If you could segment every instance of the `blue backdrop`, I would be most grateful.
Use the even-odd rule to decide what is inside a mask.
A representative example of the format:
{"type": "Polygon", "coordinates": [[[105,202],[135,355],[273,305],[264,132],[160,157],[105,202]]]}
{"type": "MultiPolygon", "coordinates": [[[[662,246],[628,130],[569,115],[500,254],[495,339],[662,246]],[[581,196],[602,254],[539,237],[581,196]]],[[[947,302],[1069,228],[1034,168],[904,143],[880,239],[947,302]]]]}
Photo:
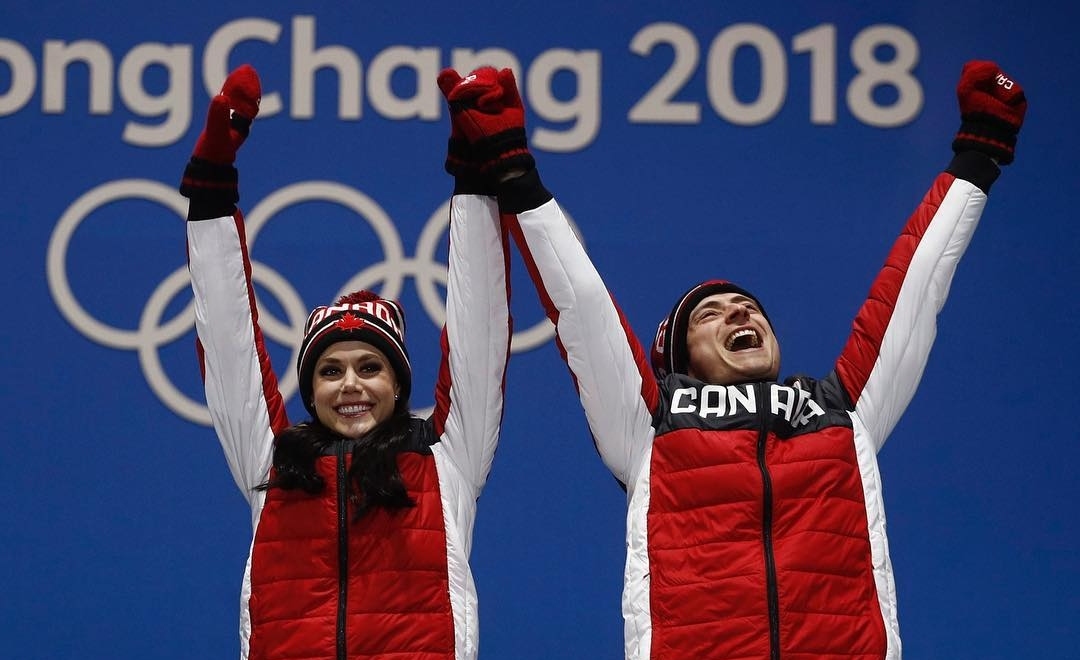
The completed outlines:
{"type": "MultiPolygon", "coordinates": [[[[238,592],[250,535],[249,513],[228,472],[202,406],[185,268],[184,202],[174,191],[213,92],[231,66],[251,61],[263,76],[264,110],[238,160],[260,295],[279,373],[288,374],[303,313],[356,282],[399,296],[407,306],[417,409],[432,405],[450,180],[441,170],[448,127],[433,77],[443,65],[469,69],[480,60],[516,67],[529,111],[530,138],[546,182],[573,216],[590,253],[639,334],[647,340],[678,294],[693,282],[716,276],[737,279],[765,300],[784,349],[784,370],[824,374],[843,345],[852,318],[903,221],[951,155],[949,145],[958,123],[954,87],[964,60],[994,59],[1025,86],[1031,104],[1015,164],[1005,170],[956,278],[922,387],[880,457],[905,649],[909,658],[1076,658],[1075,623],[1080,617],[1076,466],[1080,453],[1074,411],[1079,233],[1071,204],[1077,190],[1075,10],[1020,2],[870,3],[685,2],[666,8],[642,0],[448,3],[229,2],[203,8],[122,0],[94,10],[7,0],[0,24],[0,217],[8,238],[0,243],[6,295],[4,402],[10,416],[0,446],[0,655],[9,659],[236,657],[238,592]]],[[[620,658],[624,495],[595,454],[573,388],[520,262],[515,261],[516,351],[509,366],[504,438],[480,504],[473,559],[481,602],[483,658],[620,658]]]]}

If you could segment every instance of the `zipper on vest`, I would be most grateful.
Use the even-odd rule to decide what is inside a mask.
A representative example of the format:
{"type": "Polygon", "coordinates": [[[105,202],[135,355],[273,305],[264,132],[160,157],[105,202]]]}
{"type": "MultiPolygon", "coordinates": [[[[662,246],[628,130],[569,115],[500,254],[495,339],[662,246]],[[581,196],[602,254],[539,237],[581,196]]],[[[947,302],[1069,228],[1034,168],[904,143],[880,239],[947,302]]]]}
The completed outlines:
{"type": "Polygon", "coordinates": [[[778,591],[772,533],[773,499],[771,479],[766,460],[766,443],[768,435],[768,415],[766,405],[766,388],[763,383],[755,384],[759,403],[758,407],[759,429],[757,444],[757,463],[762,476],[763,492],[762,498],[763,508],[762,533],[767,583],[767,598],[770,633],[771,660],[780,660],[779,613],[778,591]]]}
{"type": "Polygon", "coordinates": [[[337,660],[347,660],[346,637],[346,616],[348,565],[348,520],[347,501],[348,485],[345,464],[345,442],[338,440],[336,444],[336,456],[338,524],[338,550],[339,554],[338,565],[338,599],[336,641],[337,660]]]}

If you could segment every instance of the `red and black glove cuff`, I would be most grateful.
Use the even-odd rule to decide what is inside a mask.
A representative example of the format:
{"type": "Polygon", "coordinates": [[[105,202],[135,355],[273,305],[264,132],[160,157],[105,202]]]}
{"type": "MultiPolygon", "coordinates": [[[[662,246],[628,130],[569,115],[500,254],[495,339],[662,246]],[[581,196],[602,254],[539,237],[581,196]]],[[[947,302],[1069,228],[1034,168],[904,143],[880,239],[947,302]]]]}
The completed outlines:
{"type": "Polygon", "coordinates": [[[494,196],[497,184],[504,174],[515,170],[525,172],[535,169],[535,160],[527,148],[525,128],[509,128],[493,136],[483,138],[472,144],[464,137],[452,135],[448,141],[447,156],[444,167],[455,179],[454,194],[477,194],[494,196]]]}
{"type": "Polygon", "coordinates": [[[447,173],[455,177],[479,174],[479,168],[472,160],[472,150],[466,138],[452,135],[448,140],[447,155],[444,167],[447,173]]]}
{"type": "Polygon", "coordinates": [[[507,172],[515,170],[529,171],[535,168],[535,159],[528,150],[525,127],[516,126],[478,140],[473,146],[480,164],[480,170],[482,174],[498,178],[507,172]]]}
{"type": "Polygon", "coordinates": [[[1019,127],[991,114],[970,113],[962,116],[962,122],[951,147],[955,153],[971,150],[979,151],[992,157],[1001,165],[1006,165],[1014,161],[1015,149],[1019,127]]]}
{"type": "Polygon", "coordinates": [[[495,185],[491,178],[482,174],[476,159],[474,150],[466,138],[458,135],[452,135],[448,141],[447,156],[444,166],[445,170],[454,177],[455,182],[453,194],[467,194],[495,196],[495,185]]]}
{"type": "Polygon", "coordinates": [[[192,157],[185,169],[179,190],[182,195],[190,200],[188,218],[190,220],[215,218],[230,215],[234,212],[239,199],[238,188],[238,172],[234,166],[227,164],[219,164],[197,157],[192,157]]]}

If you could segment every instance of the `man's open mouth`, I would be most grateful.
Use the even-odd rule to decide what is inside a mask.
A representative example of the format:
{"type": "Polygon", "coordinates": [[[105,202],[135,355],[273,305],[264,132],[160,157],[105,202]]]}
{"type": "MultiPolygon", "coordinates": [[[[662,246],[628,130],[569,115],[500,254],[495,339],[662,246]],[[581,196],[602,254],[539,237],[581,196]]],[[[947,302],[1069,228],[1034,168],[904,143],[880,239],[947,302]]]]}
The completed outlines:
{"type": "Polygon", "coordinates": [[[728,337],[725,343],[725,348],[730,351],[735,352],[762,347],[761,339],[756,330],[748,328],[736,331],[728,337]]]}

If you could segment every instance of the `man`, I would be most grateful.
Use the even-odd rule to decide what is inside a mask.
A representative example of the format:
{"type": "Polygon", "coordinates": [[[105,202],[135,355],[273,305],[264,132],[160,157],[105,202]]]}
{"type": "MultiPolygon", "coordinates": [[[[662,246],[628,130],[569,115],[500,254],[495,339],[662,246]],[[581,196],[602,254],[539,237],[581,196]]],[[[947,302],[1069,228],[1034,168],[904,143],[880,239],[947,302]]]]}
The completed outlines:
{"type": "Polygon", "coordinates": [[[902,652],[876,455],[914,394],[932,344],[936,323],[959,258],[971,239],[1000,166],[1010,163],[1027,104],[1021,87],[990,62],[968,62],[957,87],[963,124],[953,143],[955,156],[910,217],[854,322],[853,331],[832,371],[821,379],[801,377],[778,381],[780,349],[764,308],[752,293],[725,279],[701,283],[682,295],[658,330],[652,348],[652,368],[551,194],[543,187],[526,148],[521,101],[510,71],[479,70],[466,79],[445,71],[439,82],[470,148],[496,170],[500,209],[525,259],[569,365],[599,454],[628,492],[627,549],[623,602],[627,659],[822,658],[899,658],[902,652]]]}

